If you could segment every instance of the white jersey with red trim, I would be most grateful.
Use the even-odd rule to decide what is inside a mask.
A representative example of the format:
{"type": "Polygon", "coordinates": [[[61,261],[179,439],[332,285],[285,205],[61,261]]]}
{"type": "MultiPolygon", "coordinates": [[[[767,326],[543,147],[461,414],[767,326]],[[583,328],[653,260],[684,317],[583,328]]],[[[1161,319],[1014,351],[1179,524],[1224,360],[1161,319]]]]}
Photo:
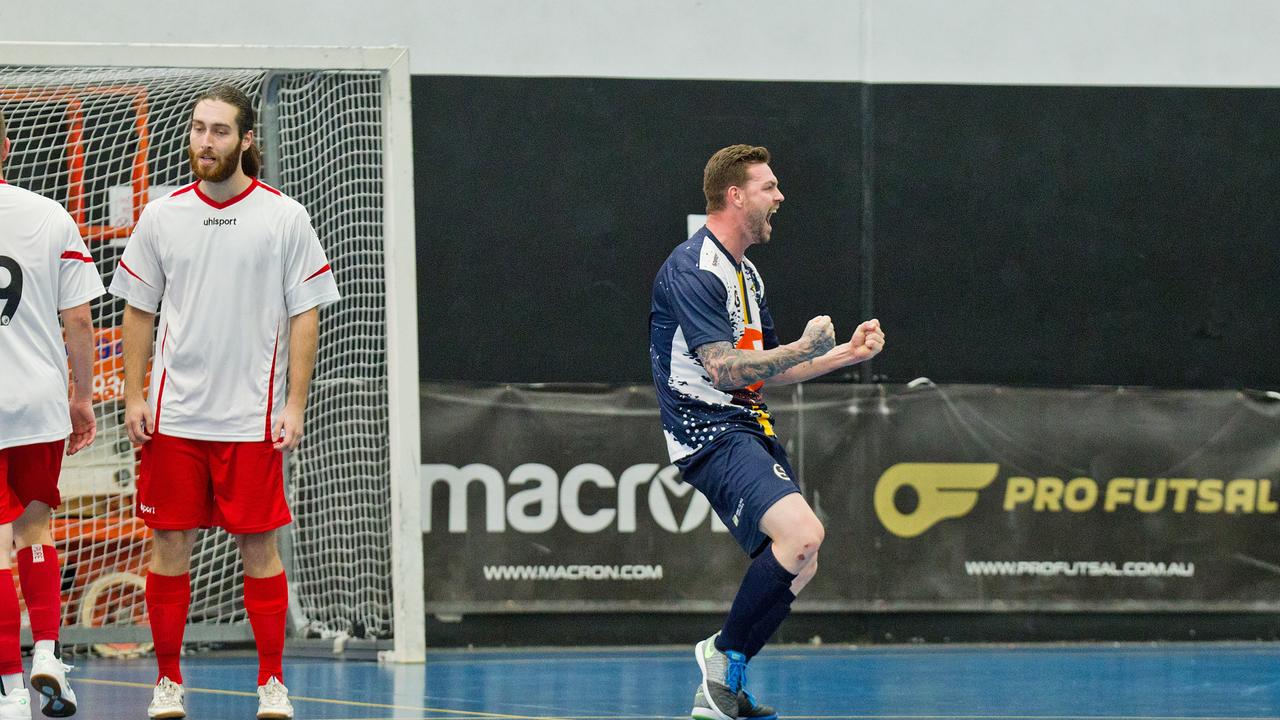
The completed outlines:
{"type": "Polygon", "coordinates": [[[152,313],[160,311],[148,398],[155,415],[156,430],[168,435],[201,440],[248,441],[269,439],[273,418],[284,406],[288,364],[290,317],[340,299],[335,278],[306,210],[297,202],[255,179],[243,193],[223,203],[204,196],[196,182],[146,205],[116,270],[109,290],[135,308],[152,313]]]}
{"type": "Polygon", "coordinates": [[[75,222],[58,202],[0,181],[0,449],[67,438],[71,430],[68,402],[68,372],[67,355],[58,313],[102,296],[106,290],[75,222]]]}

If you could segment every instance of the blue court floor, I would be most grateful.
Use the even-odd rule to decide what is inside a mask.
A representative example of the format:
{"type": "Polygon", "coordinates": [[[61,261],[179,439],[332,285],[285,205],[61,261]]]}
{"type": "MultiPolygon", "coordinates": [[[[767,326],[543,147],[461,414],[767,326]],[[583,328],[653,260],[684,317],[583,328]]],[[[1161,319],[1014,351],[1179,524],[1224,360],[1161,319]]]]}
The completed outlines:
{"type": "MultiPolygon", "coordinates": [[[[939,720],[1096,718],[1146,720],[1169,718],[1280,718],[1280,644],[1165,644],[1155,645],[820,647],[784,646],[767,650],[749,667],[749,689],[778,708],[782,718],[837,720],[867,719],[939,720]]],[[[616,718],[638,720],[687,717],[699,673],[690,648],[632,649],[615,650],[431,651],[425,667],[286,659],[286,683],[291,689],[298,718],[362,720],[396,718],[458,720],[552,718],[560,720],[616,718]]],[[[94,720],[143,719],[155,670],[151,659],[123,660],[80,658],[71,678],[81,700],[82,718],[94,720]]],[[[252,719],[256,707],[254,658],[200,655],[184,658],[189,716],[195,720],[252,719]]]]}

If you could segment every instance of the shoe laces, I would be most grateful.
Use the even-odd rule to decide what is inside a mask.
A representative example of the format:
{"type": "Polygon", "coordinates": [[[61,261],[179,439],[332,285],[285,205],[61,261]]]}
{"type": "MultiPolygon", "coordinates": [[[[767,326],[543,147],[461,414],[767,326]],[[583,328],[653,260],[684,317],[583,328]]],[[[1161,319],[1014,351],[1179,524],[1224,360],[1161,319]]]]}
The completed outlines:
{"type": "Polygon", "coordinates": [[[726,684],[732,692],[736,692],[741,691],[746,682],[746,659],[743,653],[737,651],[729,650],[725,654],[729,661],[726,673],[726,684]]]}
{"type": "Polygon", "coordinates": [[[180,697],[180,686],[165,676],[156,687],[156,700],[165,703],[177,703],[180,697]]]}
{"type": "Polygon", "coordinates": [[[271,704],[278,705],[285,704],[288,700],[288,695],[286,687],[275,678],[271,677],[266,684],[260,687],[263,700],[271,704]]]}

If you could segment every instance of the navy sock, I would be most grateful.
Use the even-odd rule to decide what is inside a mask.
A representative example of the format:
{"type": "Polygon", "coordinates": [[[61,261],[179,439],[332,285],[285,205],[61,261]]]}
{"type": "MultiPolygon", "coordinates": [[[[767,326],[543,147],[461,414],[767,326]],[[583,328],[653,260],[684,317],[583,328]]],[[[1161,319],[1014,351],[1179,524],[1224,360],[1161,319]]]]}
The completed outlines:
{"type": "Polygon", "coordinates": [[[730,650],[744,652],[749,645],[751,630],[781,599],[790,593],[790,585],[796,576],[788,571],[779,563],[770,545],[750,565],[732,605],[724,626],[715,643],[717,649],[724,653],[730,650]]]}
{"type": "Polygon", "coordinates": [[[792,603],[796,596],[788,590],[781,599],[751,628],[744,654],[748,660],[754,657],[772,637],[782,623],[790,613],[792,603]]]}

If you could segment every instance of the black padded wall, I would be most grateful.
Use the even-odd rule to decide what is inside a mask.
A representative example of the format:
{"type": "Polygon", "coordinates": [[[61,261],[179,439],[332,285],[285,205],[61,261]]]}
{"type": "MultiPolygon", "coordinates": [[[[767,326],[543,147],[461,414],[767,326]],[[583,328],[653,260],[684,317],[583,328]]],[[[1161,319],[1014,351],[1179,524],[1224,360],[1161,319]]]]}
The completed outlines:
{"type": "Polygon", "coordinates": [[[1280,90],[1256,89],[965,86],[416,76],[413,80],[421,370],[423,379],[513,382],[648,382],[647,317],[652,276],[671,248],[685,238],[685,215],[702,212],[701,171],[709,154],[726,143],[747,142],[769,146],[785,200],[770,245],[754,249],[784,341],[795,338],[812,315],[832,314],[842,337],[868,311],[883,319],[890,349],[873,364],[874,378],[897,383],[924,375],[940,382],[1039,385],[1144,385],[1211,388],[1280,387],[1280,295],[1271,287],[1280,264],[1280,203],[1276,194],[1280,140],[1270,121],[1280,110],[1280,90]],[[872,262],[863,265],[863,241],[872,248],[872,262]]]}
{"type": "Polygon", "coordinates": [[[413,83],[421,374],[423,378],[512,382],[648,382],[648,319],[652,278],[672,248],[686,238],[686,215],[705,211],[700,174],[714,150],[737,141],[768,146],[786,200],[776,220],[773,243],[749,254],[761,270],[781,335],[795,339],[809,318],[820,313],[857,317],[859,292],[860,140],[859,86],[831,84],[415,76],[413,83]]]}

